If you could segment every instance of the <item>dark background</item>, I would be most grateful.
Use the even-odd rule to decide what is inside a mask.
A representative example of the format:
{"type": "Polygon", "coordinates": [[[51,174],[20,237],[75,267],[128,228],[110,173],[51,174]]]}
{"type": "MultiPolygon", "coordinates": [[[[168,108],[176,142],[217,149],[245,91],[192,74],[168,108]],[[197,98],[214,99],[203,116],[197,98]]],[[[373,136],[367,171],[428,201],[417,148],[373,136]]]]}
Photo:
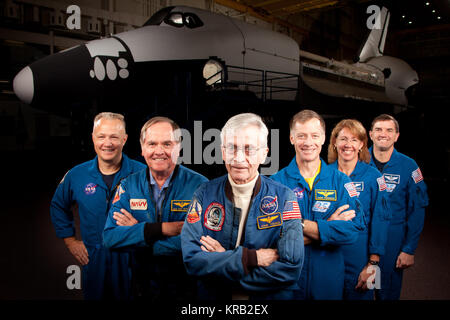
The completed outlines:
{"type": "MultiPolygon", "coordinates": [[[[175,119],[181,126],[192,130],[193,120],[203,120],[203,132],[208,128],[221,128],[230,115],[250,110],[262,115],[270,129],[280,128],[280,169],[286,165],[295,154],[288,141],[288,118],[306,106],[325,115],[328,133],[340,119],[351,116],[359,119],[368,127],[373,116],[385,111],[395,114],[400,123],[400,136],[397,149],[415,159],[421,168],[429,189],[430,204],[427,210],[424,228],[415,257],[415,265],[404,273],[402,299],[450,299],[450,273],[447,268],[450,263],[450,225],[448,193],[449,189],[450,166],[448,118],[450,71],[449,62],[450,53],[449,38],[448,1],[430,1],[441,10],[443,19],[437,23],[431,14],[426,13],[422,1],[396,1],[391,3],[392,16],[385,54],[405,59],[419,74],[420,84],[414,103],[414,108],[403,110],[384,105],[335,100],[336,112],[326,111],[320,103],[307,105],[274,102],[260,103],[251,96],[222,94],[214,96],[203,95],[201,88],[192,91],[192,83],[198,75],[182,72],[173,77],[161,100],[136,101],[126,96],[115,102],[104,99],[75,104],[58,101],[59,110],[48,111],[24,105],[11,92],[11,81],[15,74],[28,64],[49,54],[48,47],[28,44],[19,45],[0,39],[0,76],[10,82],[1,84],[0,105],[0,137],[3,147],[1,159],[2,169],[0,189],[2,207],[0,211],[0,300],[82,299],[81,290],[67,290],[66,283],[68,266],[76,263],[61,240],[56,238],[49,216],[49,204],[54,191],[65,173],[76,164],[89,160],[95,156],[90,138],[93,116],[99,111],[122,111],[128,122],[129,139],[124,151],[133,158],[140,158],[138,134],[145,120],[156,114],[165,114],[175,119]],[[402,12],[417,18],[411,27],[401,19],[402,12]],[[349,108],[349,113],[338,112],[343,105],[349,108]],[[30,130],[30,118],[36,130],[30,130]]],[[[346,8],[322,11],[311,29],[311,35],[303,40],[301,48],[321,55],[349,60],[364,37],[365,30],[355,29],[350,47],[342,45],[344,34],[339,31],[346,8]]],[[[347,3],[354,11],[354,25],[365,23],[365,9],[370,2],[351,2],[347,3]]],[[[222,166],[187,165],[211,178],[225,172],[222,166]]],[[[13,29],[19,27],[3,16],[0,25],[13,29]]],[[[34,31],[37,26],[26,26],[34,31]]]]}

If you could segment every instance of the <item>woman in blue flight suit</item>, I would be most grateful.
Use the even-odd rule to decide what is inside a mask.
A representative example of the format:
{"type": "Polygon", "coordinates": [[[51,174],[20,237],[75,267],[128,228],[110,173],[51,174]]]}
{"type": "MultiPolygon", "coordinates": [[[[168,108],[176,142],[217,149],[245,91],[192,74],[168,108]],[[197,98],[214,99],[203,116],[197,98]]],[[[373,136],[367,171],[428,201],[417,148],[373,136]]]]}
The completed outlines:
{"type": "Polygon", "coordinates": [[[359,232],[358,239],[355,243],[342,247],[345,261],[345,275],[344,300],[373,300],[374,296],[372,289],[380,285],[380,274],[378,266],[380,258],[385,252],[390,216],[385,182],[379,171],[369,165],[370,155],[367,146],[367,134],[362,124],[356,120],[345,119],[338,123],[332,131],[328,151],[328,161],[332,167],[348,175],[353,182],[358,193],[358,197],[364,210],[365,229],[359,232]],[[375,269],[379,274],[372,274],[375,269]],[[372,281],[376,281],[374,287],[372,281]],[[369,289],[367,286],[370,280],[369,289]]]}

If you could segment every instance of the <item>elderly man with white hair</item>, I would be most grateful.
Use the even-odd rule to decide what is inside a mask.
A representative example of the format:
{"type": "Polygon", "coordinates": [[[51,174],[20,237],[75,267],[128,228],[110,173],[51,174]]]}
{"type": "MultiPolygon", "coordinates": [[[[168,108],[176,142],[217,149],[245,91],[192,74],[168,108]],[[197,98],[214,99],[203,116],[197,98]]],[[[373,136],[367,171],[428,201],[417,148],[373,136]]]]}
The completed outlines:
{"type": "Polygon", "coordinates": [[[183,258],[188,273],[199,278],[199,299],[290,299],[299,277],[303,261],[303,237],[301,223],[301,214],[294,193],[288,188],[266,177],[259,175],[258,166],[264,162],[268,152],[267,142],[268,130],[259,116],[249,113],[243,113],[230,118],[221,131],[222,154],[228,174],[201,185],[195,192],[181,233],[183,258]]]}

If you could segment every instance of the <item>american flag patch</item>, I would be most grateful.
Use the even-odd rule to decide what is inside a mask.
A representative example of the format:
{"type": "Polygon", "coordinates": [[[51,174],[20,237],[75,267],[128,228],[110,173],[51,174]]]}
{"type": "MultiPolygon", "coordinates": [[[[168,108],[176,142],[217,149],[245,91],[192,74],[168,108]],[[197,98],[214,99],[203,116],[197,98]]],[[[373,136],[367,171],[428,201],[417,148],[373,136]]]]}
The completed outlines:
{"type": "Polygon", "coordinates": [[[381,177],[377,178],[377,182],[379,187],[379,191],[383,191],[386,190],[387,187],[384,179],[382,175],[381,177]]]}
{"type": "Polygon", "coordinates": [[[413,179],[416,184],[424,180],[423,179],[423,178],[420,168],[417,168],[416,170],[412,172],[412,175],[411,175],[413,179]]]}
{"type": "Polygon", "coordinates": [[[346,183],[344,186],[346,189],[350,197],[354,197],[358,196],[358,193],[353,183],[354,182],[348,182],[350,183],[346,183]]]}
{"type": "Polygon", "coordinates": [[[283,212],[283,221],[288,220],[296,219],[300,219],[302,218],[299,206],[297,201],[286,201],[285,204],[283,212]]]}

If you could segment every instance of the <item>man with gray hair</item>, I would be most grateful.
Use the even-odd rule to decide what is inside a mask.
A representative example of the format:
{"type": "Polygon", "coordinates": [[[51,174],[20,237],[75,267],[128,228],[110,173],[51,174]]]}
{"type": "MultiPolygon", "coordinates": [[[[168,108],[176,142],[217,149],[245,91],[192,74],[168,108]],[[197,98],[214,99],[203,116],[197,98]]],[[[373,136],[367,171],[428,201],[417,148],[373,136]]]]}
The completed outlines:
{"type": "Polygon", "coordinates": [[[147,164],[147,169],[132,175],[122,181],[116,193],[104,230],[104,242],[107,247],[114,248],[128,248],[133,250],[133,271],[134,283],[133,298],[149,301],[180,300],[191,299],[195,285],[187,276],[181,256],[180,232],[183,225],[192,195],[199,185],[207,181],[205,177],[177,163],[180,150],[181,135],[179,126],[171,119],[164,117],[154,117],[146,122],[142,128],[140,141],[143,156],[147,164]]]}
{"type": "Polygon", "coordinates": [[[222,154],[228,174],[201,185],[195,192],[181,234],[183,258],[188,274],[199,277],[199,299],[244,299],[249,297],[259,299],[291,299],[293,290],[299,277],[303,261],[303,238],[300,221],[301,215],[294,193],[288,188],[266,177],[259,175],[258,166],[264,162],[268,152],[267,141],[268,130],[259,116],[249,113],[235,115],[227,121],[221,132],[222,154]]]}
{"type": "Polygon", "coordinates": [[[61,181],[51,201],[50,210],[52,222],[55,228],[57,237],[62,238],[71,253],[82,266],[82,286],[84,298],[88,300],[109,299],[128,299],[130,283],[128,261],[129,257],[127,253],[113,252],[103,246],[102,233],[112,198],[119,181],[134,172],[141,170],[146,167],[141,163],[130,159],[121,152],[127,140],[124,117],[118,113],[102,112],[95,117],[92,135],[94,149],[97,155],[94,159],[76,166],[67,172],[61,181]],[[78,212],[80,219],[81,240],[76,239],[72,207],[75,202],[78,206],[78,212]]]}

